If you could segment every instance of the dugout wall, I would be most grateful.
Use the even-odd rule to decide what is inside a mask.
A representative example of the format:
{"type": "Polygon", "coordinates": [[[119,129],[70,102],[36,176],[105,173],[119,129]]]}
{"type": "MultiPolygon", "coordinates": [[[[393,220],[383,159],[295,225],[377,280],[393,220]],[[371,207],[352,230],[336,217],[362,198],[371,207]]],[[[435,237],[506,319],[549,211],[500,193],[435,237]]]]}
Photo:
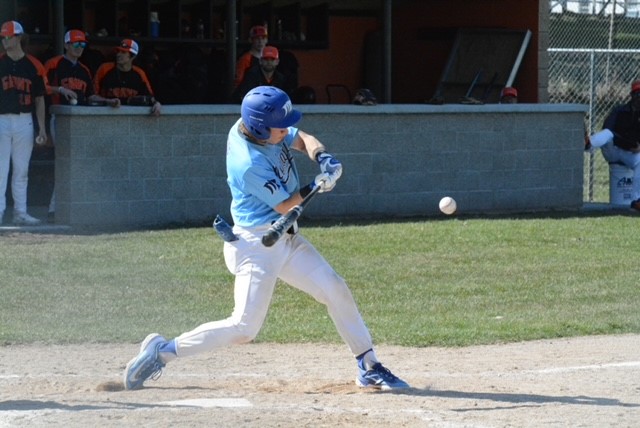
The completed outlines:
{"type": "MultiPolygon", "coordinates": [[[[304,114],[299,127],[319,137],[343,163],[345,172],[335,190],[323,197],[323,203],[311,204],[304,215],[317,218],[389,218],[438,215],[438,200],[446,194],[458,200],[460,214],[576,210],[582,207],[583,169],[583,120],[586,107],[581,105],[530,104],[494,105],[385,105],[371,106],[333,105],[299,106],[304,114]]],[[[211,221],[216,213],[228,215],[230,196],[226,183],[225,156],[226,134],[239,115],[239,106],[190,105],[186,106],[164,106],[162,117],[149,116],[147,108],[125,107],[120,108],[55,106],[58,141],[55,172],[57,204],[56,223],[74,226],[94,225],[138,226],[211,221]]],[[[304,183],[317,175],[317,165],[300,157],[298,164],[304,183]]]]}

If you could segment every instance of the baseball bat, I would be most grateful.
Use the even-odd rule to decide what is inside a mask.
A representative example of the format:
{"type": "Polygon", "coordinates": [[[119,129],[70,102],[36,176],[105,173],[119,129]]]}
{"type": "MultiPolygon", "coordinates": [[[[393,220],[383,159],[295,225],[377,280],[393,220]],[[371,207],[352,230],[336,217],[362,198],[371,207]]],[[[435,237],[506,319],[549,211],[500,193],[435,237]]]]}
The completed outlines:
{"type": "Polygon", "coordinates": [[[275,222],[274,222],[263,236],[261,240],[262,244],[267,247],[273,246],[282,236],[297,220],[303,211],[305,206],[309,203],[312,198],[317,194],[321,187],[319,184],[303,199],[301,203],[290,209],[287,213],[283,215],[275,222]]]}
{"type": "Polygon", "coordinates": [[[478,83],[483,72],[483,71],[482,67],[476,74],[468,89],[468,90],[465,96],[466,98],[470,97],[477,84],[478,83]]]}

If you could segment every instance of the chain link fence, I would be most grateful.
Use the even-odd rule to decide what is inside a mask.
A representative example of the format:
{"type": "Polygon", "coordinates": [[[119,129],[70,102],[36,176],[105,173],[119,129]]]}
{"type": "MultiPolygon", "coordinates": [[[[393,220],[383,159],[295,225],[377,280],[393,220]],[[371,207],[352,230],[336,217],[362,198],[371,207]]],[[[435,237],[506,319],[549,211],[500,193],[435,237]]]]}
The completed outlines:
{"type": "MultiPolygon", "coordinates": [[[[549,85],[549,97],[551,103],[576,103],[588,105],[589,109],[585,119],[585,132],[591,134],[601,129],[605,118],[614,106],[628,101],[631,83],[640,77],[640,4],[640,0],[550,0],[549,85]]],[[[584,202],[609,202],[609,167],[599,151],[585,155],[584,202]]]]}

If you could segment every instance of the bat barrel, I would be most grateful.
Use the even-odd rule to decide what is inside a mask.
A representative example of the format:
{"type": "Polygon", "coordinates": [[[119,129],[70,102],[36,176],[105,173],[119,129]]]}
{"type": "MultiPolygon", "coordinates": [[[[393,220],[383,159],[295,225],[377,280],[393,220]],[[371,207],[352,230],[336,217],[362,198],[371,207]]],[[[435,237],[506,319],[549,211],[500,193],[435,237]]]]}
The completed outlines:
{"type": "Polygon", "coordinates": [[[262,244],[266,247],[270,247],[274,245],[279,239],[282,236],[275,231],[269,230],[268,232],[263,235],[261,240],[262,244]]]}

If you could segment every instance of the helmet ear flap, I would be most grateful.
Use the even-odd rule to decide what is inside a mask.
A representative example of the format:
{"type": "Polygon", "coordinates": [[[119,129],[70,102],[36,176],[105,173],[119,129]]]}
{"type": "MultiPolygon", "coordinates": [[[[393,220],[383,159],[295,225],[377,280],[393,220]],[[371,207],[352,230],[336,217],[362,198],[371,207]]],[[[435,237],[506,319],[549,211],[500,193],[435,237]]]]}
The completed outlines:
{"type": "Polygon", "coordinates": [[[249,124],[248,126],[252,135],[259,139],[264,140],[268,139],[270,136],[270,128],[269,128],[262,123],[260,122],[261,123],[257,123],[249,124]]]}

